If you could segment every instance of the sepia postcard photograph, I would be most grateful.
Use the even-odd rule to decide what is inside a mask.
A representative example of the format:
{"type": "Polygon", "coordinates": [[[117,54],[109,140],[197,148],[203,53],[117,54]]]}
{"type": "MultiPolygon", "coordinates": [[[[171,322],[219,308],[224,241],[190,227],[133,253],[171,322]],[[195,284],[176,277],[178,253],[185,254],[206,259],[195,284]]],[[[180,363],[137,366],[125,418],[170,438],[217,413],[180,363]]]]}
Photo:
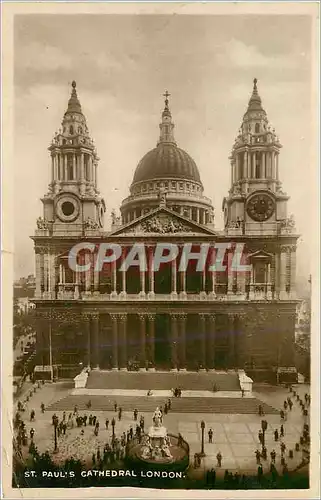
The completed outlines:
{"type": "Polygon", "coordinates": [[[151,3],[4,2],[2,6],[2,293],[1,312],[2,394],[2,494],[4,498],[152,498],[317,498],[319,494],[319,379],[319,248],[318,101],[319,91],[318,2],[151,3]]]}

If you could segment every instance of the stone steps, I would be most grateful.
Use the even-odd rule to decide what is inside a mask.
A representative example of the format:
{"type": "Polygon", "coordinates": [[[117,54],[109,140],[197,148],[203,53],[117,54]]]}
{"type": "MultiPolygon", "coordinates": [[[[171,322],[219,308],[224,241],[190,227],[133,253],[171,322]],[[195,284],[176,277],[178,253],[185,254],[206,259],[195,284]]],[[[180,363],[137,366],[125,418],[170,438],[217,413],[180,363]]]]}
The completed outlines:
{"type": "Polygon", "coordinates": [[[236,372],[225,372],[221,373],[215,372],[134,372],[109,371],[91,371],[86,385],[86,389],[120,389],[161,390],[171,390],[172,388],[179,387],[183,390],[203,390],[212,391],[215,383],[218,391],[240,391],[238,376],[236,372]]]}
{"type": "MultiPolygon", "coordinates": [[[[136,407],[139,412],[154,412],[157,406],[164,406],[167,398],[152,397],[114,396],[115,397],[91,395],[93,396],[75,395],[70,395],[48,406],[47,410],[54,411],[72,411],[76,404],[79,411],[89,411],[86,406],[90,399],[91,403],[90,412],[97,411],[113,411],[115,401],[126,412],[132,412],[136,407]]],[[[259,405],[261,404],[266,414],[278,414],[277,410],[263,402],[255,398],[193,398],[186,397],[182,398],[172,398],[171,413],[209,413],[232,414],[257,414],[259,405]]]]}

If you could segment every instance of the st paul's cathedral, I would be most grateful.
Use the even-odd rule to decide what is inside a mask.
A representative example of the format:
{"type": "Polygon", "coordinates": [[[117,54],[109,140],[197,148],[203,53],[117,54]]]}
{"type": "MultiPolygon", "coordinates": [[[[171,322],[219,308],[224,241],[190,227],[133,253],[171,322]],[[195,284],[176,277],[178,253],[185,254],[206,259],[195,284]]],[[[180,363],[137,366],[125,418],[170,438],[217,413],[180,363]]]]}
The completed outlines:
{"type": "Polygon", "coordinates": [[[293,218],[287,215],[288,196],[282,189],[280,153],[282,147],[262,105],[255,78],[251,96],[229,158],[231,175],[230,189],[223,201],[224,229],[216,230],[212,202],[205,196],[200,171],[193,158],[176,144],[172,116],[166,91],[158,141],[155,123],[155,148],[145,154],[136,167],[128,195],[122,202],[119,216],[113,210],[111,228],[104,228],[105,203],[100,193],[98,183],[99,159],[77,94],[76,83],[72,83],[71,94],[61,127],[49,146],[51,161],[51,179],[47,193],[42,197],[43,215],[37,219],[37,228],[33,237],[36,263],[37,365],[53,366],[57,376],[72,377],[79,373],[79,366],[87,366],[94,370],[182,371],[204,371],[244,369],[254,380],[270,380],[279,369],[290,370],[293,366],[296,305],[295,287],[297,238],[293,218]],[[94,264],[85,272],[72,271],[67,256],[76,243],[89,241],[96,245],[97,251],[82,256],[94,264]],[[186,270],[181,270],[178,264],[182,247],[188,243],[195,253],[203,243],[209,245],[208,264],[200,273],[196,268],[197,260],[190,259],[186,270]],[[121,258],[97,270],[94,265],[100,243],[116,243],[122,247],[121,258]],[[132,247],[138,243],[144,244],[148,269],[142,270],[133,266],[124,271],[120,266],[132,247]],[[154,270],[153,257],[157,243],[172,243],[179,247],[178,257],[154,270]],[[230,265],[234,247],[239,243],[243,244],[243,258],[249,270],[240,272],[230,265]],[[210,265],[215,259],[215,246],[225,243],[224,270],[213,272],[210,265]]]}

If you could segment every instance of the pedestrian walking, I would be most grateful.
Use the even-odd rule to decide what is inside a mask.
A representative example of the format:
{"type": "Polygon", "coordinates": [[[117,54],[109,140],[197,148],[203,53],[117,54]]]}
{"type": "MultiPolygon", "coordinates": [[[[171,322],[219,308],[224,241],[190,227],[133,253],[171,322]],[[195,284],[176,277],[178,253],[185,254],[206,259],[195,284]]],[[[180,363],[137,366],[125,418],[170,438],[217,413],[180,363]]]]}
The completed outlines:
{"type": "Polygon", "coordinates": [[[123,408],[119,407],[118,414],[118,420],[120,421],[122,417],[122,409],[123,408]]]}
{"type": "Polygon", "coordinates": [[[220,467],[221,467],[222,463],[222,455],[220,451],[219,450],[216,456],[217,460],[217,466],[220,467]]]}
{"type": "Polygon", "coordinates": [[[209,442],[210,443],[214,442],[213,441],[213,431],[211,427],[208,432],[209,442]]]}
{"type": "Polygon", "coordinates": [[[257,449],[255,452],[256,460],[257,464],[260,464],[260,460],[261,456],[260,451],[257,449]]]}
{"type": "Polygon", "coordinates": [[[138,411],[135,407],[134,413],[133,411],[134,421],[137,421],[138,413],[138,411]]]}
{"type": "Polygon", "coordinates": [[[105,424],[106,430],[108,430],[109,423],[109,419],[107,418],[106,417],[105,424]]]}
{"type": "Polygon", "coordinates": [[[278,431],[276,428],[274,432],[274,437],[275,441],[278,441],[279,437],[278,431]]]}
{"type": "Polygon", "coordinates": [[[45,408],[45,406],[43,402],[42,402],[40,406],[42,414],[43,412],[44,414],[45,408]]]}
{"type": "Polygon", "coordinates": [[[263,445],[261,455],[264,460],[268,459],[267,458],[267,448],[264,446],[263,445]]]}
{"type": "Polygon", "coordinates": [[[117,402],[115,402],[114,405],[114,411],[117,412],[117,402]]]}
{"type": "Polygon", "coordinates": [[[264,444],[263,441],[264,438],[262,430],[259,430],[258,437],[260,444],[264,445],[262,444],[264,444]]]}
{"type": "Polygon", "coordinates": [[[276,455],[276,453],[274,449],[270,452],[270,454],[272,463],[275,463],[276,455]]]}
{"type": "Polygon", "coordinates": [[[280,428],[280,436],[283,437],[284,437],[284,428],[283,423],[280,428]]]}

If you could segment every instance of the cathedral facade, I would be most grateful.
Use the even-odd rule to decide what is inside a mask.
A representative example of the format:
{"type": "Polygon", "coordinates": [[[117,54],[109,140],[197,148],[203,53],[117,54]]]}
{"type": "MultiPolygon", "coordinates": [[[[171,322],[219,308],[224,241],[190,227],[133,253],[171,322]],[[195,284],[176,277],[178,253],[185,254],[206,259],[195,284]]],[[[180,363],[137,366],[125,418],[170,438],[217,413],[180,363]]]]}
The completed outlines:
{"type": "Polygon", "coordinates": [[[105,203],[98,189],[98,156],[81,107],[74,82],[61,129],[55,135],[49,147],[51,158],[51,181],[43,200],[43,216],[38,218],[34,239],[36,263],[36,310],[38,319],[37,342],[38,366],[51,365],[62,376],[74,376],[82,365],[103,370],[224,370],[244,369],[256,380],[269,380],[281,369],[290,371],[293,366],[296,305],[295,286],[297,236],[293,219],[287,215],[288,196],[282,189],[279,160],[281,145],[275,131],[270,126],[254,79],[253,90],[230,156],[231,180],[230,189],[223,201],[224,230],[215,229],[212,201],[206,197],[199,170],[191,156],[176,144],[172,116],[166,91],[157,145],[142,158],[136,169],[128,196],[121,204],[119,217],[112,211],[112,224],[108,231],[104,228],[105,203]],[[84,273],[70,268],[69,254],[76,244],[94,244],[94,248],[79,255],[80,262],[89,263],[84,273]],[[121,255],[116,261],[105,262],[101,269],[95,265],[102,243],[121,247],[121,255]],[[147,264],[144,270],[134,265],[125,270],[122,264],[137,243],[143,248],[147,264]],[[155,249],[161,243],[165,249],[171,245],[178,249],[174,258],[155,269],[155,249]],[[231,264],[237,248],[242,248],[242,269],[236,269],[231,264]],[[203,268],[198,270],[198,256],[205,245],[207,251],[203,268]],[[186,244],[191,256],[183,269],[180,264],[186,244]]]}

